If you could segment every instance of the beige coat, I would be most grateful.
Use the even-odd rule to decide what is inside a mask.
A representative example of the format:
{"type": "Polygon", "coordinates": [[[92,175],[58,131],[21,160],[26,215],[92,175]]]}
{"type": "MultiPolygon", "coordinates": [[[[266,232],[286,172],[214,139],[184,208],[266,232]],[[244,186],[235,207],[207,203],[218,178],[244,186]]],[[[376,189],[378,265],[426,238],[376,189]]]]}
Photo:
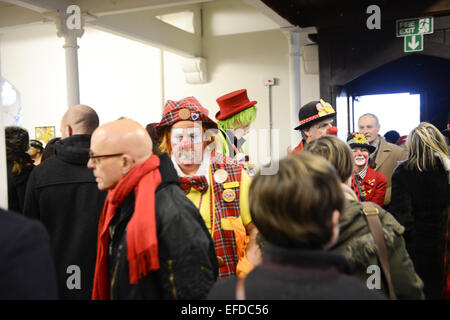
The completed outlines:
{"type": "Polygon", "coordinates": [[[390,202],[391,196],[391,178],[394,170],[398,164],[398,162],[406,159],[407,153],[400,147],[394,144],[387,142],[383,137],[379,136],[380,143],[378,151],[376,156],[375,163],[376,163],[375,170],[385,175],[387,179],[387,186],[384,203],[385,208],[390,202]]]}

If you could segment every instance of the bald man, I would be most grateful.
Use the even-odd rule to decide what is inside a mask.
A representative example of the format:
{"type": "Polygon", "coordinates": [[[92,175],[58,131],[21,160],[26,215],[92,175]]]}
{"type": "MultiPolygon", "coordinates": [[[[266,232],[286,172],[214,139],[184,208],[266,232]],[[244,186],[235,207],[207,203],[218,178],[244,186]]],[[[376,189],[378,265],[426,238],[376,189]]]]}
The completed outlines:
{"type": "Polygon", "coordinates": [[[36,167],[29,179],[25,197],[24,212],[26,216],[40,220],[46,227],[49,232],[57,275],[59,296],[62,299],[91,299],[96,253],[97,233],[98,221],[107,193],[98,190],[95,179],[91,171],[86,166],[89,159],[91,133],[99,126],[99,119],[94,109],[84,105],[77,105],[69,108],[61,119],[61,131],[62,139],[55,144],[55,156],[49,158],[36,167]]]}
{"type": "Polygon", "coordinates": [[[180,189],[178,176],[168,155],[163,153],[159,157],[151,153],[152,141],[146,130],[138,123],[130,119],[122,119],[102,125],[94,131],[91,140],[91,151],[88,166],[93,171],[99,190],[108,190],[108,194],[99,224],[97,258],[92,299],[200,299],[205,297],[216,280],[218,273],[217,259],[213,243],[198,210],[180,189]]]}

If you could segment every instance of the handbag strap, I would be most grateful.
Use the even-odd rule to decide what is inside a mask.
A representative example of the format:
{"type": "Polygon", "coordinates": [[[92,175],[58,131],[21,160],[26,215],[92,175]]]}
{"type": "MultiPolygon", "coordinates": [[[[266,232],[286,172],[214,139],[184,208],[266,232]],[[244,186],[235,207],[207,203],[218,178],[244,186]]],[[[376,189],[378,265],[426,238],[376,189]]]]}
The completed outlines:
{"type": "Polygon", "coordinates": [[[382,226],[379,215],[379,210],[368,202],[362,202],[363,208],[363,212],[366,216],[369,228],[373,237],[374,238],[378,253],[378,255],[387,283],[389,291],[389,296],[392,301],[397,299],[391,279],[390,268],[388,260],[388,256],[386,244],[384,237],[382,226]]]}
{"type": "Polygon", "coordinates": [[[243,278],[239,277],[236,284],[236,300],[246,300],[245,291],[245,278],[243,278]]]}

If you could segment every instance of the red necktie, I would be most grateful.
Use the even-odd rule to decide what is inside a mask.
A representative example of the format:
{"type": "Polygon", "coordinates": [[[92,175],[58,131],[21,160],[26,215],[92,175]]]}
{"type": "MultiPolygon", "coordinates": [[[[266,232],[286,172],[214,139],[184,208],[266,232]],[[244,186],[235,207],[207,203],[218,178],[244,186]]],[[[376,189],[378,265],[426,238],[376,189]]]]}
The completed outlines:
{"type": "Polygon", "coordinates": [[[197,190],[202,193],[202,194],[206,192],[208,188],[208,184],[207,180],[205,176],[196,176],[192,177],[180,177],[181,187],[182,189],[186,194],[189,193],[191,187],[195,188],[197,190]]]}

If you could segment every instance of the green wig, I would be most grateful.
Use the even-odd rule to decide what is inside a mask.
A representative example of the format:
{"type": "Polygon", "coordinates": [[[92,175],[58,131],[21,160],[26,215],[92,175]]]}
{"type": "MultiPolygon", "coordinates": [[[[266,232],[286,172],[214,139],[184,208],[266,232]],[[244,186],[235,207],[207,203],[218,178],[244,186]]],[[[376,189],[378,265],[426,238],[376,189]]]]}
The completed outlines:
{"type": "Polygon", "coordinates": [[[224,131],[225,131],[229,129],[234,129],[249,125],[256,119],[256,108],[257,107],[253,106],[251,107],[246,109],[226,119],[222,120],[217,120],[218,128],[224,131]]]}

